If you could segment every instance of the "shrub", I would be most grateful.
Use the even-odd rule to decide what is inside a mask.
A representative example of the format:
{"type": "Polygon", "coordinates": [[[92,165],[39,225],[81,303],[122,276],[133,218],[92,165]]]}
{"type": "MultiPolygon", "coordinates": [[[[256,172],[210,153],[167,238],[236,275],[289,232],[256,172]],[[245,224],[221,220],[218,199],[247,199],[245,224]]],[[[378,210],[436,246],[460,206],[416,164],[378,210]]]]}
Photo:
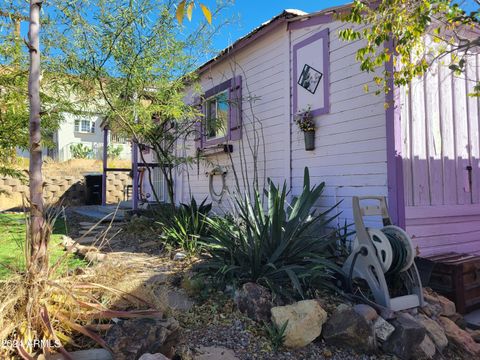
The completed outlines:
{"type": "Polygon", "coordinates": [[[107,148],[107,152],[108,158],[109,158],[114,160],[119,158],[123,150],[123,149],[122,145],[115,146],[113,145],[108,145],[107,148]]]}
{"type": "Polygon", "coordinates": [[[209,235],[209,227],[207,222],[208,216],[212,208],[212,203],[207,203],[205,198],[198,206],[195,199],[192,196],[190,204],[182,204],[173,217],[169,220],[163,221],[164,231],[162,238],[168,247],[175,249],[179,248],[184,251],[189,255],[193,255],[199,253],[201,247],[200,240],[203,237],[209,235]]]}
{"type": "Polygon", "coordinates": [[[93,157],[93,149],[89,148],[85,145],[81,143],[76,143],[78,144],[74,144],[70,145],[70,150],[73,158],[76,159],[84,159],[93,157]]]}
{"type": "Polygon", "coordinates": [[[256,282],[269,287],[275,294],[304,296],[304,291],[312,285],[318,286],[324,283],[325,278],[331,278],[335,271],[341,271],[329,257],[337,241],[336,230],[327,230],[327,226],[339,215],[328,216],[335,206],[324,212],[317,213],[311,209],[320,197],[325,184],[310,187],[309,173],[306,167],[302,194],[290,204],[287,203],[287,192],[285,183],[281,191],[270,179],[268,183],[269,187],[265,191],[267,202],[265,209],[258,192],[252,202],[247,197],[235,199],[238,216],[209,220],[211,235],[205,241],[205,249],[209,256],[205,263],[200,265],[200,270],[212,275],[223,283],[229,282],[238,285],[248,282],[256,282]]]}

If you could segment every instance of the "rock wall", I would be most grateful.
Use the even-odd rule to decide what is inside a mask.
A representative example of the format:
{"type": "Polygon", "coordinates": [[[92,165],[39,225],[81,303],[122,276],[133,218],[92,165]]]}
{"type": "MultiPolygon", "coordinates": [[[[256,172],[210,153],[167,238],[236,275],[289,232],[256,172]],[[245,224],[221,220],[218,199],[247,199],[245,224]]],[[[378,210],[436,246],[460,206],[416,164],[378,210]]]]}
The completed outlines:
{"type": "MultiPolygon", "coordinates": [[[[71,206],[85,204],[86,194],[85,178],[81,175],[69,175],[67,171],[44,171],[44,198],[47,204],[56,204],[60,203],[71,206]]],[[[0,210],[4,210],[21,207],[23,206],[23,199],[28,193],[28,183],[22,183],[19,179],[15,179],[8,177],[0,177],[0,210]]],[[[131,185],[132,181],[127,172],[109,172],[107,175],[107,202],[111,203],[115,203],[124,199],[124,190],[126,186],[131,185]]]]}

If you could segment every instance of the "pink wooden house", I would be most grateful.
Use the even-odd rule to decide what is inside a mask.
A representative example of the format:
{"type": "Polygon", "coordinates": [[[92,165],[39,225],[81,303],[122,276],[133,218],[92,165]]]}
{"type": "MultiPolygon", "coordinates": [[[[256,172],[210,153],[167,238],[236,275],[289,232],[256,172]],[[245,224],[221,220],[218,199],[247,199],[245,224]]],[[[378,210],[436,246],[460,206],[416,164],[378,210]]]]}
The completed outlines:
{"type": "Polygon", "coordinates": [[[410,233],[421,254],[426,255],[449,251],[480,253],[480,176],[479,99],[467,96],[480,78],[480,56],[470,56],[465,74],[454,76],[447,65],[437,64],[424,78],[416,80],[406,88],[396,88],[387,97],[364,92],[364,84],[372,84],[373,75],[361,71],[354,56],[361,42],[345,42],[339,39],[337,31],[346,25],[334,17],[336,8],[309,14],[294,10],[287,10],[255,29],[199,68],[202,101],[193,93],[186,98],[188,102],[202,107],[205,116],[199,136],[178,151],[194,152],[201,150],[207,159],[199,167],[178,171],[175,192],[175,202],[188,202],[192,195],[198,200],[208,197],[220,209],[228,207],[227,193],[236,190],[235,172],[251,173],[254,161],[251,153],[252,139],[256,138],[261,153],[256,161],[259,174],[280,183],[286,182],[293,196],[301,191],[304,166],[308,166],[314,182],[326,181],[326,190],[320,207],[329,207],[341,200],[339,224],[352,221],[351,197],[357,195],[387,195],[390,212],[395,222],[410,233]],[[315,147],[314,151],[305,151],[303,136],[293,121],[296,113],[310,107],[316,122],[315,147]],[[223,130],[212,130],[207,123],[211,117],[225,121],[223,130]],[[223,152],[230,145],[231,154],[223,152]]]}

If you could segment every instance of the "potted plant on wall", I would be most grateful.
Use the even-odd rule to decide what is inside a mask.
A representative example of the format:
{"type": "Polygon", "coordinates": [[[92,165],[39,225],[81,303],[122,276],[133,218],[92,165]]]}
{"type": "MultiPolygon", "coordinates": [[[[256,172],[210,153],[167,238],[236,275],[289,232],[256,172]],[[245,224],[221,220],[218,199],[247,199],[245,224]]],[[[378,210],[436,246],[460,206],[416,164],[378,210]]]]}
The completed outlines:
{"type": "Polygon", "coordinates": [[[307,107],[306,109],[300,111],[295,117],[295,121],[300,130],[304,133],[305,149],[307,151],[311,151],[315,149],[315,124],[313,116],[311,112],[311,108],[307,107]]]}

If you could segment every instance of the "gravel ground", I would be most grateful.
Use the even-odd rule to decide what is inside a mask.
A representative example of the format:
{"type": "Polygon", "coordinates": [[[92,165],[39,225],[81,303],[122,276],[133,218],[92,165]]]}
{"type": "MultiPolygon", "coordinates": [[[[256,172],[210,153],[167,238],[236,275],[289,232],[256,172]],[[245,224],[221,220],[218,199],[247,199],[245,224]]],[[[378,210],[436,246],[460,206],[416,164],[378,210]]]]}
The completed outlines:
{"type": "Polygon", "coordinates": [[[316,341],[301,349],[296,350],[284,349],[282,348],[275,352],[269,348],[268,340],[259,336],[254,335],[251,331],[246,328],[246,324],[240,320],[235,320],[229,325],[209,325],[185,330],[186,343],[192,348],[200,346],[219,346],[234,350],[237,357],[242,360],[292,360],[327,359],[334,360],[355,359],[364,360],[397,359],[394,357],[383,355],[371,355],[359,354],[349,351],[328,347],[320,341],[316,341]]]}

